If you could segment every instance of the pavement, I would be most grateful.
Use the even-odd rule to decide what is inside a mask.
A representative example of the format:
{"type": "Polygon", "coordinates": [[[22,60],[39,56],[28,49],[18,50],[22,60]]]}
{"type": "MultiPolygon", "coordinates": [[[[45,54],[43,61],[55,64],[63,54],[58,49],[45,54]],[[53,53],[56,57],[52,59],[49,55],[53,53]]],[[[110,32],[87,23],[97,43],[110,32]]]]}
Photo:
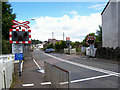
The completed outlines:
{"type": "MultiPolygon", "coordinates": [[[[19,76],[18,75],[18,71],[16,71],[17,73],[18,78],[17,76],[16,84],[15,82],[14,85],[11,87],[16,88],[54,88],[50,85],[41,85],[41,83],[46,82],[47,82],[44,77],[44,74],[37,71],[39,70],[39,69],[34,62],[32,57],[32,53],[28,53],[25,58],[23,66],[23,71],[21,76],[19,76]]],[[[17,63],[15,66],[16,69],[15,70],[19,70],[18,65],[17,63]]]]}

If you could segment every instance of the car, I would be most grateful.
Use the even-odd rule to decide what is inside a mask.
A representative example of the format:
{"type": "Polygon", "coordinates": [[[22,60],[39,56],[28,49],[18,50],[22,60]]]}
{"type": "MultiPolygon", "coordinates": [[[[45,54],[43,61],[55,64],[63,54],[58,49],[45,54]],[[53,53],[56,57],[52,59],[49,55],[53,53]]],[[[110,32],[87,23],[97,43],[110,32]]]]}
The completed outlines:
{"type": "Polygon", "coordinates": [[[45,53],[49,53],[54,52],[54,49],[50,48],[48,49],[47,50],[46,48],[45,53]]]}
{"type": "Polygon", "coordinates": [[[33,52],[33,49],[30,49],[30,52],[33,52]]]}

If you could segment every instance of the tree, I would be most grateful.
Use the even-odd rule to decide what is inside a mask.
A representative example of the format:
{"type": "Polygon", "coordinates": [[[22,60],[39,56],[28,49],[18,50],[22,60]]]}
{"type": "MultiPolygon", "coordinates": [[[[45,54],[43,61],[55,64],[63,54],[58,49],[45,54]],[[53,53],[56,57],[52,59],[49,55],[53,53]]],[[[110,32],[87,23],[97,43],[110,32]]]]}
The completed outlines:
{"type": "Polygon", "coordinates": [[[74,45],[75,43],[75,47],[79,47],[80,43],[81,42],[75,41],[74,45]]]}
{"type": "Polygon", "coordinates": [[[10,6],[12,5],[7,2],[3,2],[2,5],[2,39],[9,40],[9,29],[12,28],[13,22],[12,24],[12,19],[13,21],[16,17],[16,14],[14,13],[13,15],[13,8],[10,6]]]}
{"type": "Polygon", "coordinates": [[[71,43],[72,48],[75,48],[75,44],[76,43],[72,42],[71,43]]]}
{"type": "Polygon", "coordinates": [[[32,40],[32,44],[41,44],[42,42],[43,41],[35,40],[36,39],[32,40]]]}
{"type": "Polygon", "coordinates": [[[96,47],[99,48],[97,47],[102,47],[102,27],[103,26],[99,25],[99,30],[96,31],[97,35],[96,36],[96,47]]]}
{"type": "Polygon", "coordinates": [[[99,30],[96,31],[96,32],[98,36],[99,41],[102,42],[102,27],[103,26],[99,25],[99,30]]]}
{"type": "Polygon", "coordinates": [[[60,50],[60,45],[58,41],[55,43],[55,48],[57,51],[60,50]]]}
{"type": "Polygon", "coordinates": [[[47,49],[52,48],[54,49],[56,47],[52,44],[54,43],[49,43],[47,47],[47,49]]]}
{"type": "Polygon", "coordinates": [[[16,14],[13,13],[13,8],[12,10],[11,4],[10,4],[7,2],[2,2],[2,54],[7,54],[12,52],[11,49],[12,51],[12,46],[9,42],[9,29],[12,28],[13,22],[12,24],[12,19],[13,21],[16,17],[16,14]]]}
{"type": "Polygon", "coordinates": [[[59,44],[60,44],[60,49],[62,49],[66,48],[66,42],[62,40],[61,40],[59,44]]]}

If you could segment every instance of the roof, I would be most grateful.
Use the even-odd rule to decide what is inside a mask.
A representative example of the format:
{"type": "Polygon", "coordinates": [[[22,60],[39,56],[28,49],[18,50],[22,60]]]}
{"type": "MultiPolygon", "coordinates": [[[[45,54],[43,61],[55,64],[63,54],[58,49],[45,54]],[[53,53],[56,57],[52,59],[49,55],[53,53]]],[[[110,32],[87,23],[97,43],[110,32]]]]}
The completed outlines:
{"type": "Polygon", "coordinates": [[[106,5],[101,14],[102,15],[106,9],[110,2],[110,0],[109,1],[106,5]]]}

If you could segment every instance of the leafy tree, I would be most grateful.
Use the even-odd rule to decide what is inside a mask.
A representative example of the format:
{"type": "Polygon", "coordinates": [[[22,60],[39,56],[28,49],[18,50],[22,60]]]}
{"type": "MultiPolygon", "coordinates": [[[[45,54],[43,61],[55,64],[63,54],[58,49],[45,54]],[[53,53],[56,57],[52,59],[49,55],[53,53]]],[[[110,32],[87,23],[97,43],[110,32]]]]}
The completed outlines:
{"type": "Polygon", "coordinates": [[[12,5],[7,2],[2,2],[2,39],[9,40],[9,29],[12,28],[13,22],[12,24],[12,19],[13,21],[16,17],[16,15],[17,14],[13,13],[13,8],[10,6],[12,5]]]}
{"type": "Polygon", "coordinates": [[[60,45],[58,41],[55,43],[55,48],[57,51],[60,50],[60,45]]]}
{"type": "Polygon", "coordinates": [[[75,44],[76,43],[72,42],[71,43],[72,48],[75,48],[75,44]]]}
{"type": "Polygon", "coordinates": [[[66,44],[66,42],[62,40],[61,40],[59,44],[60,44],[60,49],[63,49],[67,47],[66,44]]]}
{"type": "Polygon", "coordinates": [[[47,49],[51,48],[55,49],[55,45],[54,47],[53,43],[49,43],[47,47],[47,49]]]}
{"type": "Polygon", "coordinates": [[[102,27],[103,26],[99,25],[99,30],[96,31],[98,32],[96,32],[98,36],[99,41],[102,42],[102,27]]]}
{"type": "Polygon", "coordinates": [[[43,41],[35,40],[36,39],[32,40],[32,44],[41,44],[42,42],[43,41]]]}
{"type": "Polygon", "coordinates": [[[9,42],[9,29],[12,28],[12,24],[13,26],[12,19],[13,21],[16,17],[16,14],[13,13],[13,8],[12,10],[11,4],[10,4],[7,2],[2,2],[2,53],[5,54],[11,53],[12,47],[12,46],[9,42]]]}
{"type": "Polygon", "coordinates": [[[77,48],[80,44],[81,43],[77,41],[74,43],[77,48]]]}

